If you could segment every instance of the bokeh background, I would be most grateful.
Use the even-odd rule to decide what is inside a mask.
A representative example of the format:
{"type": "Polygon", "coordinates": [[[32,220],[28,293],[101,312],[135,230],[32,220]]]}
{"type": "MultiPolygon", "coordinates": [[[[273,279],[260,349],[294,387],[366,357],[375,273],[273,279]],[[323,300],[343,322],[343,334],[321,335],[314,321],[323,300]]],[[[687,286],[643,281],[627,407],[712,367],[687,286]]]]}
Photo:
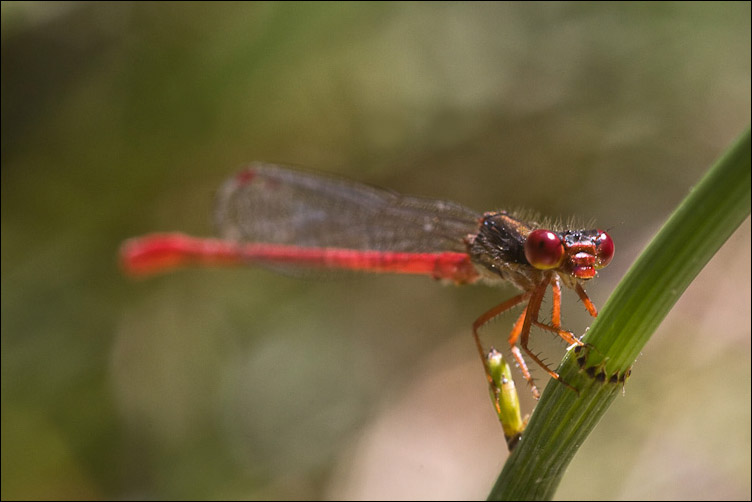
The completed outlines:
{"type": "MultiPolygon", "coordinates": [[[[2,498],[465,499],[485,498],[507,454],[469,331],[476,316],[514,293],[513,288],[443,286],[423,277],[364,276],[332,281],[299,280],[256,269],[189,270],[140,282],[127,279],[117,268],[117,246],[131,235],[170,230],[210,236],[213,192],[227,176],[252,159],[299,165],[414,194],[454,200],[480,210],[526,207],[551,216],[593,219],[613,235],[618,255],[587,289],[599,307],[673,208],[750,121],[750,3],[734,3],[141,3],[2,3],[2,498]]],[[[557,495],[563,499],[750,499],[750,227],[749,218],[689,289],[637,360],[630,382],[573,461],[557,495]]],[[[590,322],[574,294],[565,293],[564,324],[581,334],[590,322]]],[[[484,330],[487,343],[501,346],[515,316],[505,316],[484,330]]],[[[546,333],[536,333],[533,345],[556,362],[564,349],[546,333]]],[[[518,382],[526,412],[534,406],[523,382],[518,382]]]]}

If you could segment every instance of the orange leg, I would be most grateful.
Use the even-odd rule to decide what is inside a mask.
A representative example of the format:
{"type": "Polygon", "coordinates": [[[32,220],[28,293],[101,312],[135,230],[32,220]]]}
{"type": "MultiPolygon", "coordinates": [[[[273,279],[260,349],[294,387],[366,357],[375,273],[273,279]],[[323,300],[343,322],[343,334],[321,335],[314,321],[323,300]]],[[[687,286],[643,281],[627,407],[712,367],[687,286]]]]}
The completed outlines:
{"type": "Polygon", "coordinates": [[[578,295],[583,302],[584,306],[592,317],[597,317],[597,309],[589,298],[584,290],[581,285],[577,282],[575,289],[578,295]]]}
{"type": "MultiPolygon", "coordinates": [[[[552,311],[552,320],[550,325],[533,320],[533,324],[541,328],[555,333],[570,345],[575,344],[580,346],[584,345],[572,332],[561,329],[561,288],[559,278],[555,275],[552,281],[553,304],[552,311]]],[[[597,317],[597,312],[595,306],[589,298],[580,284],[576,284],[575,288],[583,303],[591,316],[597,317]]]]}
{"type": "Polygon", "coordinates": [[[528,348],[528,343],[531,326],[535,323],[539,324],[537,320],[543,298],[548,285],[548,280],[538,286],[532,293],[530,300],[527,307],[527,312],[520,337],[520,346],[526,352],[528,356],[547,372],[550,376],[576,392],[576,389],[561,379],[558,373],[552,370],[533,352],[528,348]]]}
{"type": "Polygon", "coordinates": [[[540,393],[534,383],[533,378],[526,364],[519,347],[516,344],[520,336],[526,316],[527,310],[527,306],[520,315],[515,323],[511,332],[508,338],[511,352],[517,363],[524,377],[530,386],[534,397],[537,399],[540,397],[540,393]]]}
{"type": "Polygon", "coordinates": [[[564,330],[560,328],[555,327],[554,325],[550,325],[536,321],[534,321],[534,325],[541,328],[552,332],[556,334],[564,340],[567,344],[572,345],[574,344],[579,345],[584,345],[572,332],[564,330]]]}
{"type": "MultiPolygon", "coordinates": [[[[576,392],[575,388],[562,380],[559,374],[551,369],[534,353],[528,347],[529,336],[532,325],[555,333],[569,344],[584,345],[572,332],[561,329],[561,287],[559,277],[554,275],[530,291],[514,297],[482,314],[473,324],[473,336],[480,356],[484,363],[484,368],[489,385],[493,387],[494,383],[486,363],[486,355],[478,331],[482,327],[497,316],[519,304],[528,300],[528,304],[518,318],[513,327],[508,338],[511,352],[519,367],[524,377],[530,386],[534,397],[538,399],[540,395],[520,349],[524,350],[530,358],[546,371],[550,376],[576,392]],[[537,321],[542,301],[549,284],[552,286],[553,301],[552,310],[552,320],[550,325],[537,321]]],[[[588,311],[593,317],[597,317],[597,310],[579,283],[574,288],[588,311]]]]}
{"type": "MultiPolygon", "coordinates": [[[[484,370],[490,386],[494,387],[494,383],[486,362],[486,354],[479,336],[478,330],[490,321],[504,312],[523,302],[529,298],[530,293],[523,293],[508,300],[487,311],[478,318],[473,325],[473,335],[480,357],[484,364],[484,370]]],[[[524,368],[523,373],[528,370],[522,363],[524,368]]]]}
{"type": "Polygon", "coordinates": [[[555,273],[552,282],[552,305],[551,326],[557,329],[561,327],[561,288],[559,276],[555,273]]]}
{"type": "MultiPolygon", "coordinates": [[[[484,369],[490,386],[494,387],[493,380],[486,364],[486,354],[479,337],[478,330],[490,321],[504,312],[525,301],[530,297],[531,293],[523,293],[497,306],[483,314],[474,322],[473,329],[473,333],[477,348],[484,362],[484,369]]],[[[527,308],[525,308],[516,321],[510,334],[508,339],[512,354],[516,361],[524,377],[528,381],[535,399],[539,399],[540,394],[534,383],[530,372],[518,346],[516,345],[522,331],[526,316],[527,308]]]]}

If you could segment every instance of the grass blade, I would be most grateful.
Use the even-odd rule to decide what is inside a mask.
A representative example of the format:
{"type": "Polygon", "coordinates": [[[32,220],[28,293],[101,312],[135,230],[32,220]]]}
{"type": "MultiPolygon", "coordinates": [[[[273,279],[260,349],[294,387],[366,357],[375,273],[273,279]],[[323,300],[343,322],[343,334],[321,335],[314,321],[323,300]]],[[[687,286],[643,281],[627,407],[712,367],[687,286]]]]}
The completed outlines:
{"type": "Polygon", "coordinates": [[[579,395],[554,381],[549,383],[518,446],[510,456],[489,496],[489,500],[528,500],[551,499],[567,467],[577,450],[595,426],[621,388],[635,359],[659,325],[688,286],[721,246],[750,213],[751,173],[750,130],[748,128],[706,174],[679,206],[627,273],[606,304],[584,339],[592,348],[569,352],[559,369],[562,378],[580,390],[579,395]]]}

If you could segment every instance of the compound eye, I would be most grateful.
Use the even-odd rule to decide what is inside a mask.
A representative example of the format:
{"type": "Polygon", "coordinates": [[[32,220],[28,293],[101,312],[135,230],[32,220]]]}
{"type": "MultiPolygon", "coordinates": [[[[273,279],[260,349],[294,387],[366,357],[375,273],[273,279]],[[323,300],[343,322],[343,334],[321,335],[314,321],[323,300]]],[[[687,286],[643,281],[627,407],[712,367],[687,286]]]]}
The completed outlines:
{"type": "Polygon", "coordinates": [[[565,253],[564,246],[559,236],[550,230],[539,229],[530,233],[527,238],[524,246],[525,256],[529,263],[535,268],[543,270],[553,269],[559,267],[563,261],[565,253]]]}
{"type": "Polygon", "coordinates": [[[604,231],[598,229],[598,235],[595,240],[596,250],[596,257],[595,268],[600,269],[608,265],[613,258],[615,249],[612,238],[604,231]]]}

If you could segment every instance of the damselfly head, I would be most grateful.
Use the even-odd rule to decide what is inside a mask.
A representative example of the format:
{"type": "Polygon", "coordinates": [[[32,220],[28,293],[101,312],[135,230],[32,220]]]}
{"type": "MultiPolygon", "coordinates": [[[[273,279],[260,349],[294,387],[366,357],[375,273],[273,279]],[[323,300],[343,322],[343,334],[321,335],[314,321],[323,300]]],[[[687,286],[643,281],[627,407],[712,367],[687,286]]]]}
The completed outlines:
{"type": "Polygon", "coordinates": [[[541,270],[557,269],[578,279],[590,279],[596,275],[596,270],[603,268],[612,260],[614,253],[613,239],[603,230],[569,230],[557,233],[549,230],[538,229],[531,232],[526,238],[524,247],[526,260],[534,267],[541,270]]]}

